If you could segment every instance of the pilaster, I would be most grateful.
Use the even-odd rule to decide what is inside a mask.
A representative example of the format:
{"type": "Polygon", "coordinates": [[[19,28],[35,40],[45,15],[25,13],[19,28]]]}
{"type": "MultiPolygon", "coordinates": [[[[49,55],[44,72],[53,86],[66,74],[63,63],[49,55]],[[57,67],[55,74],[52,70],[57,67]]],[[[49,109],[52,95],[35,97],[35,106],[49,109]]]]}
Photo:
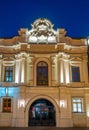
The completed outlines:
{"type": "Polygon", "coordinates": [[[83,66],[82,64],[83,68],[83,81],[86,83],[88,83],[88,66],[86,56],[84,56],[83,59],[83,66]]]}
{"type": "Polygon", "coordinates": [[[65,76],[65,80],[66,84],[69,84],[70,82],[70,78],[69,67],[69,63],[67,59],[64,64],[65,76]]]}
{"type": "Polygon", "coordinates": [[[52,62],[52,86],[56,86],[58,83],[58,61],[57,56],[55,56],[51,58],[52,62]]]}
{"type": "Polygon", "coordinates": [[[21,83],[26,83],[26,60],[27,59],[23,58],[21,60],[21,83]]]}
{"type": "Polygon", "coordinates": [[[34,73],[35,75],[34,71],[37,71],[33,69],[34,65],[34,56],[30,56],[28,57],[27,68],[27,79],[28,85],[32,86],[37,83],[33,83],[37,81],[34,81],[34,78],[32,77],[35,77],[34,73]]]}
{"type": "Polygon", "coordinates": [[[60,87],[60,127],[72,127],[73,125],[72,117],[71,112],[71,105],[68,104],[71,104],[71,96],[67,94],[67,88],[65,87],[60,87]]]}
{"type": "Polygon", "coordinates": [[[86,122],[87,127],[89,127],[89,94],[86,94],[85,97],[86,111],[86,120],[87,124],[86,122]]]}
{"type": "Polygon", "coordinates": [[[20,68],[21,70],[21,60],[17,59],[19,60],[16,60],[15,69],[15,83],[20,83],[20,78],[21,72],[20,68]]]}
{"type": "Polygon", "coordinates": [[[64,62],[61,58],[60,63],[60,83],[64,83],[65,79],[64,78],[64,62]]]}
{"type": "Polygon", "coordinates": [[[2,60],[0,60],[0,82],[2,82],[2,60]]]}

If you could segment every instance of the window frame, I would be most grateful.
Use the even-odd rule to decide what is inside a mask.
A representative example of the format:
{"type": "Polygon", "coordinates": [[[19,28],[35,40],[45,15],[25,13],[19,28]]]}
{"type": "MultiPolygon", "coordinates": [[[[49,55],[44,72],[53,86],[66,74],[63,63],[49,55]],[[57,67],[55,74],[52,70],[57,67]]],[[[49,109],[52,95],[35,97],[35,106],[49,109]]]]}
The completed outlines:
{"type": "Polygon", "coordinates": [[[77,61],[71,61],[70,64],[70,81],[73,83],[79,83],[83,81],[83,79],[82,72],[83,74],[82,68],[83,70],[80,60],[79,62],[77,61]],[[80,81],[78,82],[73,82],[72,79],[72,69],[73,65],[75,67],[79,67],[80,73],[80,81]]]}
{"type": "MultiPolygon", "coordinates": [[[[37,64],[36,71],[37,75],[36,73],[37,77],[36,78],[37,81],[37,86],[48,86],[48,81],[49,83],[48,76],[48,63],[44,61],[39,61],[37,64]],[[40,84],[38,83],[40,80],[38,82],[38,68],[47,68],[47,83],[43,84],[40,84]],[[40,64],[42,63],[46,65],[41,66],[40,64]]],[[[41,80],[43,81],[44,81],[46,80],[41,80]]]]}
{"type": "Polygon", "coordinates": [[[72,113],[84,113],[84,98],[83,97],[72,97],[72,101],[71,102],[72,102],[72,113]],[[76,107],[75,106],[76,110],[74,111],[74,106],[73,106],[75,103],[76,107]],[[75,100],[75,102],[73,102],[73,100],[75,100]],[[78,100],[80,100],[80,102],[78,100]],[[80,108],[79,105],[80,105],[80,108]],[[81,105],[80,104],[81,104],[81,105]]]}
{"type": "Polygon", "coordinates": [[[2,112],[5,113],[11,113],[12,111],[12,99],[9,97],[6,97],[2,98],[2,112]],[[4,100],[7,100],[5,103],[4,100]],[[10,109],[9,111],[8,108],[10,108],[10,109]],[[3,106],[6,105],[6,107],[3,106]],[[10,107],[9,106],[10,103],[10,107]],[[8,101],[9,100],[11,101],[8,101]],[[8,110],[5,110],[6,109],[8,110]]]}
{"type": "Polygon", "coordinates": [[[80,76],[80,67],[78,66],[71,66],[71,76],[72,82],[80,82],[81,81],[80,76]],[[74,74],[73,72],[73,68],[74,68],[76,72],[74,74]],[[79,77],[77,80],[78,75],[79,77]],[[75,75],[76,78],[74,78],[75,75]],[[77,70],[79,71],[76,71],[77,70]]]}
{"type": "Polygon", "coordinates": [[[14,66],[5,66],[4,67],[4,82],[12,82],[14,81],[14,66]],[[6,73],[6,72],[9,73],[9,79],[11,77],[12,79],[11,81],[9,80],[10,81],[6,81],[6,76],[7,78],[6,73]],[[12,76],[11,76],[10,76],[10,72],[11,72],[10,69],[11,67],[12,69],[12,76]],[[9,71],[6,71],[6,68],[8,67],[9,69],[9,71]]]}

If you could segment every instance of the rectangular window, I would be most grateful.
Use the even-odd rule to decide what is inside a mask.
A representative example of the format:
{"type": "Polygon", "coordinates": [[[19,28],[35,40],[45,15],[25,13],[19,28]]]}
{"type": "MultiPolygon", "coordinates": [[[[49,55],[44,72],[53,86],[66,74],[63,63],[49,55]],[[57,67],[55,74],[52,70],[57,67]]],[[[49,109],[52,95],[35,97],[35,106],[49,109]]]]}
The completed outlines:
{"type": "Polygon", "coordinates": [[[76,66],[72,66],[72,82],[80,82],[80,68],[76,66]]]}
{"type": "Polygon", "coordinates": [[[72,98],[72,111],[76,113],[80,113],[83,112],[83,98],[72,98]]]}
{"type": "Polygon", "coordinates": [[[11,112],[11,99],[9,98],[4,98],[3,101],[3,112],[11,112]]]}
{"type": "Polygon", "coordinates": [[[13,80],[13,67],[12,66],[8,66],[8,68],[6,65],[5,70],[5,82],[12,82],[13,80]]]}

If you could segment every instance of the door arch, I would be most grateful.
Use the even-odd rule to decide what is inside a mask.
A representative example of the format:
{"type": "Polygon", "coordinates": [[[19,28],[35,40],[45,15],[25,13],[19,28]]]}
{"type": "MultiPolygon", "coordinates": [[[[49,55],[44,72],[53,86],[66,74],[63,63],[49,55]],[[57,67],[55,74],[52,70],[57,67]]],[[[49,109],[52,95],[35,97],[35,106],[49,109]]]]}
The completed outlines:
{"type": "Polygon", "coordinates": [[[28,126],[55,126],[56,125],[55,114],[56,111],[54,106],[51,102],[46,99],[42,98],[35,100],[31,105],[29,109],[29,115],[28,122],[28,126]]]}

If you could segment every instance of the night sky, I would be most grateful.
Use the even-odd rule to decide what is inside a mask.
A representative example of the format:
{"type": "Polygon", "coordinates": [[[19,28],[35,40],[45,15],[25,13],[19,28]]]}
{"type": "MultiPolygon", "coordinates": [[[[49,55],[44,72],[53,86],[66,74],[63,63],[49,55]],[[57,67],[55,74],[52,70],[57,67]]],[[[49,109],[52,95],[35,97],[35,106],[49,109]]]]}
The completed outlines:
{"type": "Polygon", "coordinates": [[[61,28],[65,28],[67,32],[67,36],[78,38],[82,37],[86,37],[89,36],[89,0],[0,0],[0,38],[7,38],[12,37],[18,35],[18,30],[21,28],[26,28],[31,29],[31,26],[30,26],[36,19],[41,18],[46,18],[50,20],[54,25],[54,29],[61,28]]]}

